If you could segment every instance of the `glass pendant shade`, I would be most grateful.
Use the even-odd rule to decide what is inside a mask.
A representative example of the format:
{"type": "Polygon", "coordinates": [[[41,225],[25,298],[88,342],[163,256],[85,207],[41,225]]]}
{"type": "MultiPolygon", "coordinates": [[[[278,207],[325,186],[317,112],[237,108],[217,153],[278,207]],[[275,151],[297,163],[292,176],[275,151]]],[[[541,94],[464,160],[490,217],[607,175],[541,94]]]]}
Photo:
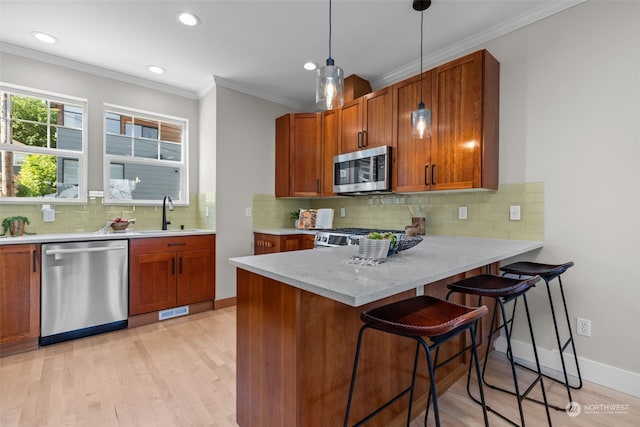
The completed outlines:
{"type": "Polygon", "coordinates": [[[342,107],[344,103],[344,74],[342,69],[334,64],[333,60],[329,58],[326,66],[318,68],[317,72],[316,87],[316,106],[322,110],[330,110],[342,107]]]}
{"type": "Polygon", "coordinates": [[[412,133],[415,137],[420,138],[431,137],[431,110],[425,108],[424,103],[421,102],[418,107],[418,109],[412,112],[412,133]]]}

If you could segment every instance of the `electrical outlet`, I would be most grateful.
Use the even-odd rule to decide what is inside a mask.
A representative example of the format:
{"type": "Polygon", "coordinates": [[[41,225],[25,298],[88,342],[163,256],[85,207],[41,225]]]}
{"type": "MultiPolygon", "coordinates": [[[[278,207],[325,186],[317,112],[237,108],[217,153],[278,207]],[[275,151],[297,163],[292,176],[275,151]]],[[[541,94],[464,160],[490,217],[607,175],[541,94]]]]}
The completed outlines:
{"type": "Polygon", "coordinates": [[[467,207],[465,206],[461,206],[459,207],[458,218],[462,220],[466,220],[467,218],[467,207]]]}
{"type": "Polygon", "coordinates": [[[510,208],[509,214],[510,216],[510,220],[515,221],[519,221],[521,218],[520,205],[511,205],[510,208]]]}
{"type": "Polygon", "coordinates": [[[585,319],[581,318],[577,318],[576,321],[577,326],[576,327],[578,336],[579,335],[589,337],[591,333],[590,330],[590,320],[585,319]]]}
{"type": "Polygon", "coordinates": [[[245,216],[247,217],[251,217],[252,215],[252,208],[250,207],[246,207],[245,210],[245,216]]]}
{"type": "Polygon", "coordinates": [[[346,217],[346,208],[342,207],[341,209],[340,207],[340,217],[346,217]]]}

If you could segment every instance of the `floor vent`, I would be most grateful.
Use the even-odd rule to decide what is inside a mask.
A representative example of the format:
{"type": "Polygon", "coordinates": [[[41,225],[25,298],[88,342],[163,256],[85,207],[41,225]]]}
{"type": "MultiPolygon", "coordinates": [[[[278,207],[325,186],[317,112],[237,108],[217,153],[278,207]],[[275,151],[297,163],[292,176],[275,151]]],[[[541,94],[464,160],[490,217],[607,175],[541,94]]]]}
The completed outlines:
{"type": "Polygon", "coordinates": [[[189,306],[181,306],[183,307],[178,307],[170,309],[160,311],[159,314],[159,320],[164,320],[180,316],[187,315],[189,314],[189,306]]]}

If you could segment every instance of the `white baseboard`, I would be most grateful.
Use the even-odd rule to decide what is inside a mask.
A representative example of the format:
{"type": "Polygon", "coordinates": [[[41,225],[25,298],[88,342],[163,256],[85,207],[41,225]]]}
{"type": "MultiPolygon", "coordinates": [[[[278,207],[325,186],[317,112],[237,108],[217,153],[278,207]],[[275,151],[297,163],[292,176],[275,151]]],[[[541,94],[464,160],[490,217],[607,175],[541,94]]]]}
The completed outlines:
{"type": "MultiPolygon", "coordinates": [[[[587,359],[579,356],[580,371],[583,380],[591,382],[640,398],[640,374],[613,367],[605,364],[587,359]]],[[[560,356],[558,350],[550,350],[538,348],[538,356],[541,366],[558,372],[562,371],[560,356]]],[[[530,363],[535,364],[531,345],[522,341],[512,340],[512,349],[515,357],[530,363]]],[[[506,354],[507,347],[506,340],[502,335],[495,340],[495,350],[506,354]]],[[[565,362],[567,366],[568,374],[575,376],[575,369],[572,356],[565,352],[565,362]]]]}

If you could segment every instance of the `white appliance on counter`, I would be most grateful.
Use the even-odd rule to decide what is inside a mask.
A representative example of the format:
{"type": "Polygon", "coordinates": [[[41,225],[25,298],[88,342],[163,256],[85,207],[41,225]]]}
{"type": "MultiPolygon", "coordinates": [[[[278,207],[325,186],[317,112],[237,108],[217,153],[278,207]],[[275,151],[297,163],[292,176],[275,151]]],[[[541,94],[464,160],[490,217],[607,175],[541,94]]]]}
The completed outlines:
{"type": "Polygon", "coordinates": [[[109,331],[126,328],[128,316],[128,240],[104,240],[94,241],[42,244],[41,322],[41,330],[40,345],[46,345],[109,331]]]}
{"type": "Polygon", "coordinates": [[[388,230],[373,228],[337,228],[339,229],[325,230],[320,230],[316,232],[314,243],[314,246],[319,247],[334,247],[357,244],[357,240],[362,236],[367,235],[371,232],[391,232],[396,234],[403,233],[403,231],[397,230],[388,230]]]}

